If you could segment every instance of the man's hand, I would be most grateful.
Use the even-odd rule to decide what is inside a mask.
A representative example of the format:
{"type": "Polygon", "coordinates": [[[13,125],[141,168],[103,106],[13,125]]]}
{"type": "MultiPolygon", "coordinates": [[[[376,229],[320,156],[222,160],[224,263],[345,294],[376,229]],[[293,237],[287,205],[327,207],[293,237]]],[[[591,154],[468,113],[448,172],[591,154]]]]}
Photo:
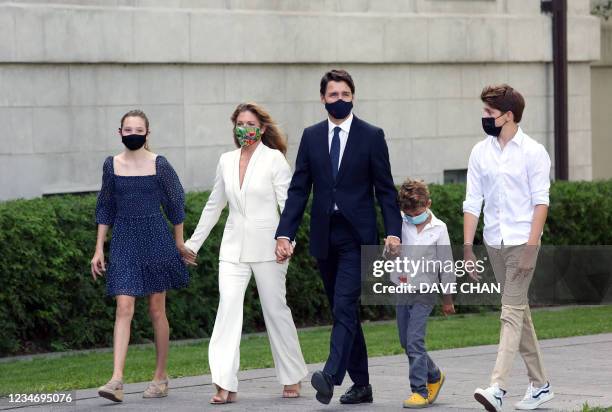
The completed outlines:
{"type": "Polygon", "coordinates": [[[477,260],[475,255],[473,251],[472,245],[466,244],[464,247],[464,264],[470,278],[477,281],[481,281],[481,277],[475,270],[476,260],[477,260]]]}
{"type": "Polygon", "coordinates": [[[284,238],[278,238],[276,244],[275,254],[277,263],[283,263],[292,256],[293,252],[293,247],[291,243],[288,239],[284,238]]]}
{"type": "Polygon", "coordinates": [[[399,256],[400,249],[401,245],[400,239],[398,237],[394,236],[387,236],[385,239],[385,247],[384,245],[385,252],[385,256],[386,258],[399,256]]]}
{"type": "Polygon", "coordinates": [[[526,277],[530,272],[534,269],[537,258],[538,245],[532,245],[526,244],[522,249],[521,254],[519,260],[518,268],[514,276],[513,275],[513,280],[526,277]]]}

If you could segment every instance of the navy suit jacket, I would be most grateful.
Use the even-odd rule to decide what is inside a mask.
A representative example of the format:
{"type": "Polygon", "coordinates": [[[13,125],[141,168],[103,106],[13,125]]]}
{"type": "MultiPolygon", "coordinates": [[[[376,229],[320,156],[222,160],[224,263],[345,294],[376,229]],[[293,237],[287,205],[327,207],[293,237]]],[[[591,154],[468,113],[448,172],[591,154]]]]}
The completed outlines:
{"type": "Polygon", "coordinates": [[[327,258],[328,252],[330,217],[335,203],[360,237],[361,244],[379,245],[374,196],[378,200],[383,216],[386,234],[401,237],[402,220],[397,201],[397,193],[391,174],[388,150],[382,129],[372,125],[354,116],[352,121],[337,177],[333,179],[328,139],[328,121],[326,120],[309,127],[304,130],[298,151],[294,172],[288,192],[288,196],[280,220],[275,237],[286,236],[293,240],[300,224],[311,190],[313,191],[309,241],[311,254],[317,258],[327,258]]]}

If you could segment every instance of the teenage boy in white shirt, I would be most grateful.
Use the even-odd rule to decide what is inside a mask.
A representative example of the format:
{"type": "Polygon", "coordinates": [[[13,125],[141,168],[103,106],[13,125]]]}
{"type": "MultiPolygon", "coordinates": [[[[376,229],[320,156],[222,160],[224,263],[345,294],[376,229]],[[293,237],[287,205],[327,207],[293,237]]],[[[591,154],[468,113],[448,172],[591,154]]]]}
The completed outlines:
{"type": "MultiPolygon", "coordinates": [[[[448,285],[456,281],[454,271],[448,269],[453,260],[449,237],[446,224],[435,216],[430,208],[432,203],[427,185],[422,181],[407,179],[402,185],[398,193],[398,202],[403,216],[402,231],[402,255],[422,265],[415,273],[399,272],[392,272],[391,279],[395,284],[410,283],[416,288],[416,293],[411,293],[405,297],[401,297],[396,307],[397,322],[400,342],[408,357],[409,363],[409,379],[412,393],[403,403],[404,408],[424,408],[434,403],[445,380],[445,376],[428,355],[425,345],[425,337],[427,320],[436,302],[436,294],[426,291],[419,293],[423,284],[428,288],[435,284],[445,286],[448,292],[448,285]]],[[[455,313],[452,296],[449,292],[443,295],[442,310],[445,316],[455,313]]]]}
{"type": "MultiPolygon", "coordinates": [[[[533,276],[542,232],[548,213],[551,162],[548,154],[543,146],[524,133],[519,126],[525,104],[524,99],[520,93],[507,84],[485,87],[480,96],[484,104],[482,125],[487,137],[473,147],[469,160],[467,179],[466,199],[463,204],[464,220],[464,249],[466,261],[475,260],[472,245],[482,205],[484,199],[484,240],[496,279],[502,286],[501,330],[497,358],[488,389],[477,388],[473,397],[489,411],[501,411],[503,398],[506,394],[507,378],[517,351],[521,354],[527,368],[529,383],[524,399],[514,405],[518,409],[535,409],[543,403],[553,399],[554,395],[545,373],[539,346],[532,321],[528,300],[528,289],[533,276]]],[[[480,276],[473,272],[469,275],[478,281],[480,276]]]]}

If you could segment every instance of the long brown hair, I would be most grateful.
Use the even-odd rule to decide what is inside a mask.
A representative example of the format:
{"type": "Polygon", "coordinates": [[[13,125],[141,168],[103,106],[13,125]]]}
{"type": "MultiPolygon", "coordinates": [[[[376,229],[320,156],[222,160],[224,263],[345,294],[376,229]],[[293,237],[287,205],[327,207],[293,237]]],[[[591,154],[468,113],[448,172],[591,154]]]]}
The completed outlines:
{"type": "MultiPolygon", "coordinates": [[[[280,150],[285,156],[287,151],[287,141],[285,136],[281,131],[277,124],[266,110],[258,104],[252,102],[242,103],[238,105],[231,116],[231,120],[235,128],[238,115],[243,112],[248,111],[255,115],[260,123],[261,130],[265,127],[265,131],[262,135],[262,143],[263,143],[270,148],[280,150]]],[[[233,135],[234,141],[237,147],[241,147],[236,137],[233,135]]]]}
{"type": "MultiPolygon", "coordinates": [[[[147,134],[148,136],[149,130],[149,120],[146,114],[141,110],[135,109],[136,110],[131,110],[122,116],[120,126],[121,124],[120,130],[123,128],[124,122],[126,118],[131,117],[138,117],[144,120],[147,134]]],[[[151,151],[150,150],[148,143],[148,138],[145,143],[144,147],[147,151],[151,151]]]]}

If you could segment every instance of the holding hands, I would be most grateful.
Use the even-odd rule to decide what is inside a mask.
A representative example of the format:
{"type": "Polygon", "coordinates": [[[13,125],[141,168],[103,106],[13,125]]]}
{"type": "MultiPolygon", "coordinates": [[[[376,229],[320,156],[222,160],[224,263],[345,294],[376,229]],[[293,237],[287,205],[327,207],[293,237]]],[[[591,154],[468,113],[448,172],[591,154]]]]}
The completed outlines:
{"type": "Polygon", "coordinates": [[[400,239],[395,236],[388,236],[383,240],[385,240],[384,251],[384,256],[390,259],[399,256],[401,245],[400,239]]]}
{"type": "Polygon", "coordinates": [[[289,239],[283,238],[278,238],[276,244],[275,254],[277,263],[283,263],[292,256],[294,249],[292,244],[289,239]]]}
{"type": "Polygon", "coordinates": [[[184,245],[186,244],[180,244],[182,245],[177,245],[177,247],[180,253],[183,260],[187,265],[192,266],[197,266],[196,260],[197,256],[198,255],[184,245]]]}

